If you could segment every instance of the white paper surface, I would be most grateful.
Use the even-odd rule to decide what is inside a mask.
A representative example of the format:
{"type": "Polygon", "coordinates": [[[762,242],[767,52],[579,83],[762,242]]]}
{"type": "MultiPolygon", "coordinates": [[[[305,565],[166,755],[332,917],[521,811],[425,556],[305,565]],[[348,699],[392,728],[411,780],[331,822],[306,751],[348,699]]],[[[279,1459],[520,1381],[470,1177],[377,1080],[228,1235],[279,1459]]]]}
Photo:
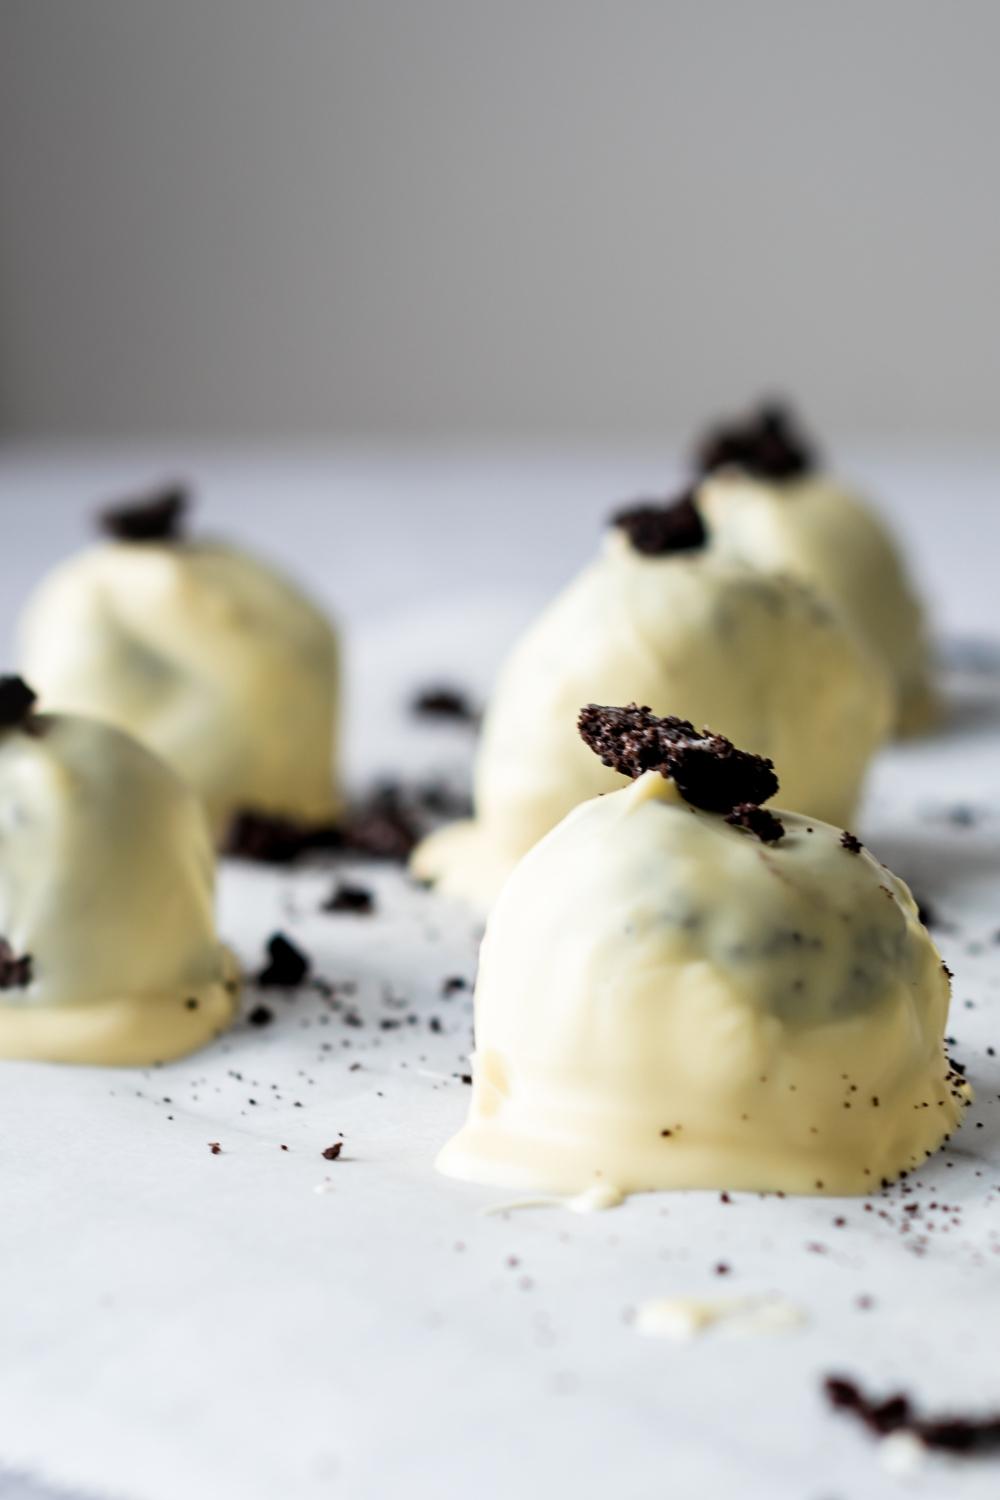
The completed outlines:
{"type": "MultiPolygon", "coordinates": [[[[956,977],[952,1032],[979,1099],[952,1148],[927,1165],[912,1196],[893,1190],[884,1201],[761,1199],[746,1195],[650,1195],[592,1217],[549,1208],[486,1215],[505,1195],[437,1177],[433,1154],[464,1116],[470,997],[441,998],[442,980],[475,972],[476,923],[390,869],[345,867],[377,891],[377,918],[320,914],[332,873],[228,866],[221,877],[221,926],[251,969],[260,966],[265,939],[278,927],[306,948],[323,978],[356,983],[361,1027],[347,1026],[314,994],[260,996],[277,1014],[269,1028],[240,1027],[213,1049],[162,1070],[108,1072],[5,1063],[0,1071],[0,1462],[78,1491],[125,1500],[355,1500],[473,1495],[479,1500],[712,1496],[712,1500],[878,1500],[899,1493],[867,1435],[823,1406],[821,1376],[842,1371],[880,1392],[902,1385],[930,1410],[1000,1407],[1000,1140],[1000,1028],[996,1014],[1000,981],[1000,680],[970,672],[951,679],[954,714],[947,734],[890,751],[878,768],[860,835],[958,930],[936,933],[956,977]],[[736,1295],[778,1294],[804,1310],[802,1327],[740,1339],[718,1328],[684,1345],[638,1335],[630,1317],[650,1297],[736,1295]],[[343,1134],[343,1159],[328,1164],[319,1153],[343,1134]],[[954,819],[957,806],[973,809],[972,825],[954,819]]],[[[355,772],[460,766],[471,747],[465,730],[416,722],[403,709],[412,689],[438,679],[482,683],[510,629],[502,610],[419,609],[359,627],[355,635],[351,761],[355,772]]],[[[935,1464],[911,1483],[910,1494],[991,1498],[1000,1493],[1000,1463],[935,1464]]]]}

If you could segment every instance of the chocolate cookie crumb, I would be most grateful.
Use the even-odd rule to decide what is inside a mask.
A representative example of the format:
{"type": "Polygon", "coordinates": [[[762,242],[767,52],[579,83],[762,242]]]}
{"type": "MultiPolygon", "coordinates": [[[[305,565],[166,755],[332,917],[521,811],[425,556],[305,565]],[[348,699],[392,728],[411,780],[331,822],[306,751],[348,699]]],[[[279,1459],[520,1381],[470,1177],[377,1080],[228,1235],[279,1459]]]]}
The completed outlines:
{"type": "Polygon", "coordinates": [[[21,677],[14,675],[0,676],[0,729],[17,727],[26,723],[31,715],[37,696],[21,677]]]}
{"type": "Polygon", "coordinates": [[[246,1019],[249,1024],[258,1028],[271,1024],[274,1018],[273,1012],[267,1007],[263,1005],[258,1005],[251,1010],[247,1015],[246,1019]]]}
{"type": "Polygon", "coordinates": [[[187,487],[180,484],[171,484],[155,492],[127,504],[104,509],[98,516],[98,523],[101,530],[116,540],[135,543],[173,541],[180,540],[184,515],[190,503],[190,493],[187,487]]]}
{"type": "Polygon", "coordinates": [[[708,431],[697,447],[695,457],[696,470],[704,476],[729,466],[737,467],[757,478],[785,480],[801,477],[815,471],[817,463],[814,449],[801,430],[789,408],[779,403],[767,403],[761,405],[744,419],[720,423],[708,431]]]}
{"type": "Polygon", "coordinates": [[[861,841],[852,833],[845,830],[842,834],[840,842],[844,849],[853,854],[859,854],[864,847],[861,841]]]}
{"type": "Polygon", "coordinates": [[[649,556],[659,556],[702,548],[707,542],[707,533],[691,493],[687,492],[671,502],[661,504],[650,501],[641,501],[614,514],[611,524],[625,532],[631,545],[636,551],[649,556]]]}
{"type": "Polygon", "coordinates": [[[763,843],[774,843],[779,841],[786,835],[783,823],[769,811],[751,803],[737,805],[725,820],[730,824],[744,827],[753,832],[763,843]]]}
{"type": "Polygon", "coordinates": [[[436,685],[419,692],[412,701],[412,712],[419,716],[442,718],[447,718],[470,724],[476,724],[478,715],[466,696],[461,690],[442,685],[436,685]]]}
{"type": "Polygon", "coordinates": [[[270,961],[256,977],[256,984],[262,988],[295,988],[303,982],[309,973],[311,965],[309,958],[286,937],[277,932],[268,942],[267,949],[270,961]]]}
{"type": "Polygon", "coordinates": [[[208,1144],[211,1154],[216,1155],[221,1154],[222,1149],[220,1142],[210,1142],[208,1144]]]}
{"type": "Polygon", "coordinates": [[[325,1160],[332,1161],[340,1157],[342,1150],[342,1143],[338,1142],[329,1146],[322,1151],[321,1155],[325,1160]]]}
{"type": "Polygon", "coordinates": [[[372,858],[403,862],[407,860],[420,835],[413,813],[405,804],[403,790],[393,783],[387,783],[376,789],[368,799],[347,815],[339,829],[343,848],[372,858]]]}
{"type": "Polygon", "coordinates": [[[936,909],[924,899],[916,896],[919,918],[923,926],[929,929],[938,927],[940,923],[936,909]]]}
{"type": "Polygon", "coordinates": [[[431,783],[407,787],[392,781],[377,786],[369,795],[348,809],[337,823],[308,824],[247,808],[236,812],[223,843],[223,854],[270,864],[289,864],[308,854],[326,853],[338,856],[358,855],[362,857],[405,863],[421,834],[441,816],[454,817],[466,815],[469,801],[457,797],[441,784],[431,783]]]}
{"type": "Polygon", "coordinates": [[[723,735],[697,731],[691,723],[671,716],[656,718],[649,708],[634,704],[621,708],[589,704],[581,710],[577,726],[583,739],[605,765],[633,779],[652,769],[673,780],[686,801],[704,810],[728,814],[743,804],[761,805],[779,789],[771,760],[738,750],[723,735]]]}
{"type": "Polygon", "coordinates": [[[269,864],[288,864],[307,853],[339,847],[342,835],[333,824],[306,825],[286,818],[244,809],[235,814],[223,844],[223,854],[269,864]]]}
{"type": "Polygon", "coordinates": [[[9,942],[4,938],[0,938],[0,990],[4,990],[27,987],[33,980],[33,960],[31,955],[16,956],[9,942]]]}
{"type": "Polygon", "coordinates": [[[956,1453],[988,1452],[1000,1448],[1000,1413],[982,1417],[949,1416],[932,1419],[917,1417],[909,1397],[900,1392],[880,1401],[873,1400],[852,1379],[832,1375],[824,1380],[824,1392],[833,1409],[851,1412],[876,1436],[882,1437],[903,1430],[916,1438],[927,1448],[956,1453]]]}
{"type": "Polygon", "coordinates": [[[371,914],[375,908],[375,900],[373,892],[366,887],[340,882],[329,897],[322,903],[321,910],[325,912],[343,912],[355,914],[371,914]]]}

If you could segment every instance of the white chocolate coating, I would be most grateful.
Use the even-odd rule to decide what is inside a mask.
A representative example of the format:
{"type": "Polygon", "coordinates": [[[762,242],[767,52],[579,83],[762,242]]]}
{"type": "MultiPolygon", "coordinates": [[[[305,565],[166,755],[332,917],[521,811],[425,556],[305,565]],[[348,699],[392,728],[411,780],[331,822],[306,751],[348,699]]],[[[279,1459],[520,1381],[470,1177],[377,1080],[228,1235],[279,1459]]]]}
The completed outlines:
{"type": "Polygon", "coordinates": [[[718,555],[714,547],[659,557],[642,556],[619,531],[611,531],[601,556],[569,585],[516,645],[501,673],[484,723],[475,776],[475,822],[454,825],[435,834],[415,852],[414,871],[485,911],[517,860],[578,803],[624,784],[623,778],[602,766],[577,735],[576,719],[584,704],[636,702],[726,735],[741,747],[774,760],[787,806],[841,825],[851,822],[868,762],[888,733],[892,697],[883,670],[856,636],[802,585],[718,555]]]}
{"type": "Polygon", "coordinates": [[[21,629],[22,671],[38,693],[42,708],[98,717],[134,735],[168,761],[202,796],[215,837],[222,836],[235,810],[250,809],[307,823],[329,821],[340,806],[334,783],[334,742],[337,705],[337,648],[331,624],[291,583],[257,560],[220,543],[179,541],[166,543],[107,543],[61,564],[40,586],[27,606],[21,629]]]}
{"type": "Polygon", "coordinates": [[[871,508],[828,476],[819,475],[779,482],[756,479],[736,470],[725,470],[703,482],[696,500],[718,550],[762,568],[784,571],[808,584],[836,608],[887,666],[897,699],[897,728],[904,733],[922,730],[935,718],[929,649],[922,610],[895,542],[871,508]]]}
{"type": "Polygon", "coordinates": [[[160,760],[129,737],[100,722],[78,717],[39,715],[37,733],[16,729],[0,730],[0,931],[17,956],[30,955],[33,975],[28,986],[0,989],[0,1057],[100,1064],[148,1064],[190,1052],[223,1030],[232,1018],[239,986],[236,962],[217,939],[214,922],[214,856],[202,808],[193,792],[160,760]]]}
{"type": "Polygon", "coordinates": [[[838,1194],[863,1193],[923,1161],[958,1124],[967,1090],[949,1069],[942,1042],[949,1005],[949,981],[908,889],[869,854],[845,850],[839,829],[782,811],[786,838],[773,845],[683,802],[672,783],[651,771],[629,787],[578,807],[517,865],[488,920],[477,986],[473,1094],[467,1124],[440,1154],[438,1166],[450,1175],[529,1192],[579,1193],[597,1182],[623,1192],[662,1188],[714,1188],[838,1194]]]}

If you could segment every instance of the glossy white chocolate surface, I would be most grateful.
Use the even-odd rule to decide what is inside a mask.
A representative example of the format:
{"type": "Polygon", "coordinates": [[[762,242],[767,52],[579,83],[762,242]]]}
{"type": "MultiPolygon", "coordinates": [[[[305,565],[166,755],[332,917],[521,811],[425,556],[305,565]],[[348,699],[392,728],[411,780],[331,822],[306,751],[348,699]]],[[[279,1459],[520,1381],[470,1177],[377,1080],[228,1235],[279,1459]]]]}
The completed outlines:
{"type": "Polygon", "coordinates": [[[473,1095],[467,1122],[441,1153],[438,1166],[449,1174],[523,1191],[578,1193],[598,1182],[623,1192],[657,1188],[707,1188],[838,1194],[863,1193],[920,1165],[955,1127],[963,1109],[962,1089],[950,1072],[942,1045],[950,994],[949,980],[907,888],[867,852],[845,849],[839,829],[783,811],[785,838],[768,844],[715,814],[695,810],[659,772],[648,772],[626,789],[580,805],[515,867],[491,914],[482,948],[477,989],[473,1095]]]}
{"type": "Polygon", "coordinates": [[[632,701],[725,734],[741,747],[774,760],[781,781],[783,805],[843,826],[852,822],[869,759],[885,738],[892,714],[891,695],[884,671],[860,640],[801,584],[719,555],[714,547],[655,558],[639,554],[620,531],[611,530],[599,557],[564,590],[513,648],[501,672],[484,721],[475,774],[475,821],[442,830],[416,851],[414,871],[475,906],[487,910],[510,868],[577,803],[625,784],[587,749],[575,730],[579,710],[588,702],[622,705],[632,701]]]}
{"type": "Polygon", "coordinates": [[[216,936],[214,913],[214,857],[202,808],[192,791],[158,758],[123,733],[101,722],[74,716],[40,715],[28,727],[0,730],[0,932],[16,957],[30,957],[31,982],[0,988],[0,1057],[98,1064],[151,1064],[191,1052],[224,1030],[234,1013],[239,984],[235,961],[216,936]]]}

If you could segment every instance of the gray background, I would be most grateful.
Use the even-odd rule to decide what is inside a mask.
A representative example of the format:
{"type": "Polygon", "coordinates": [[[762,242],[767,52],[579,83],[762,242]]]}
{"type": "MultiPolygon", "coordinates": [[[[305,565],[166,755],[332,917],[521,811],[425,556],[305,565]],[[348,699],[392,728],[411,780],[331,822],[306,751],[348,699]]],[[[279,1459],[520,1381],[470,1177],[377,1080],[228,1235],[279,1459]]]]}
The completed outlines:
{"type": "Polygon", "coordinates": [[[1000,372],[997,297],[1000,238],[998,181],[1000,5],[992,0],[373,0],[0,0],[0,420],[8,435],[183,435],[218,437],[612,442],[684,432],[713,410],[774,386],[794,391],[830,436],[993,438],[1000,372]]]}

